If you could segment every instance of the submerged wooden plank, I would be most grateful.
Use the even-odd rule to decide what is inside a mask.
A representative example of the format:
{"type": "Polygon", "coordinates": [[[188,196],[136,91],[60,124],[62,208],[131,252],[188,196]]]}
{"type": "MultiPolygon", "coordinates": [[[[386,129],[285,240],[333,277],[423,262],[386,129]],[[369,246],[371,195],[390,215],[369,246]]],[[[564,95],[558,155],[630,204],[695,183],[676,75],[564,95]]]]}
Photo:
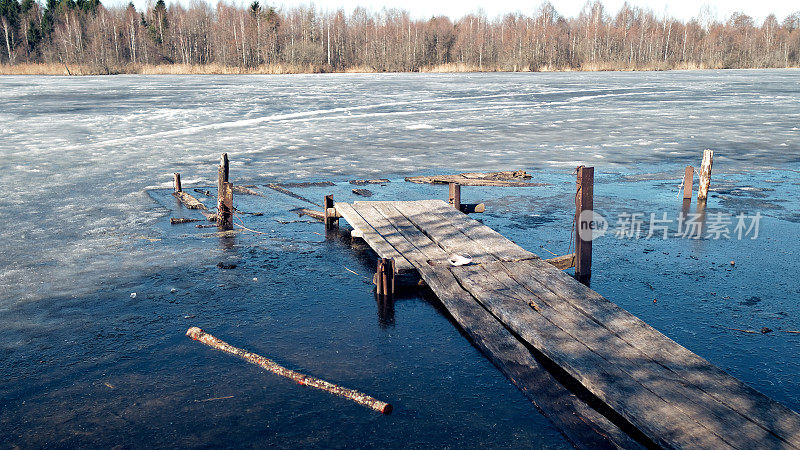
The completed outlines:
{"type": "Polygon", "coordinates": [[[362,237],[381,258],[390,258],[394,259],[398,272],[402,272],[415,271],[413,265],[378,233],[375,230],[372,226],[363,219],[359,213],[355,211],[351,205],[346,203],[336,203],[335,207],[338,213],[355,229],[359,230],[362,237]]]}

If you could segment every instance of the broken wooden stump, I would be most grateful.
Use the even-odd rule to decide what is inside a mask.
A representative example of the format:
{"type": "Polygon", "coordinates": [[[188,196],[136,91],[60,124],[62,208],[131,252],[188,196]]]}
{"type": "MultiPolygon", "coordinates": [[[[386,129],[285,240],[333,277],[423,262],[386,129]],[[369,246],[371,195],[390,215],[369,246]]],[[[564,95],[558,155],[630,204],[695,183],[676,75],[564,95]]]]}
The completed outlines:
{"type": "Polygon", "coordinates": [[[593,221],[593,167],[578,166],[577,171],[577,191],[575,199],[576,210],[575,215],[575,277],[582,282],[588,282],[591,276],[592,244],[592,231],[595,225],[593,221]],[[582,236],[589,238],[584,240],[582,236]]]}
{"type": "Polygon", "coordinates": [[[461,185],[452,181],[449,185],[449,199],[448,203],[455,209],[460,210],[461,208],[461,185]]]}
{"type": "Polygon", "coordinates": [[[683,182],[683,199],[691,199],[692,195],[693,188],[693,184],[694,170],[692,166],[686,166],[685,171],[683,182]]]}
{"type": "Polygon", "coordinates": [[[699,175],[698,201],[702,201],[707,199],[711,176],[713,161],[713,157],[714,153],[713,150],[707,149],[704,150],[702,162],[699,175]]]}
{"type": "Polygon", "coordinates": [[[382,258],[378,260],[376,273],[374,279],[376,286],[376,292],[378,296],[388,297],[393,295],[395,291],[395,275],[396,269],[394,259],[390,258],[382,258]]]}
{"type": "Polygon", "coordinates": [[[339,219],[335,211],[333,195],[325,195],[323,203],[324,221],[326,229],[332,229],[338,227],[339,223],[339,219]]]}
{"type": "Polygon", "coordinates": [[[384,414],[389,414],[392,410],[392,405],[357,391],[339,386],[329,382],[288,369],[267,358],[233,346],[205,332],[196,326],[188,329],[186,335],[192,339],[221,351],[238,356],[271,372],[294,381],[299,384],[308,386],[325,391],[329,393],[349,399],[359,404],[384,414]]]}
{"type": "Polygon", "coordinates": [[[218,226],[224,230],[229,230],[233,228],[233,186],[229,181],[229,163],[227,153],[223,153],[221,157],[220,164],[218,168],[218,173],[217,222],[218,226]]]}
{"type": "Polygon", "coordinates": [[[177,172],[172,175],[174,176],[173,181],[174,192],[181,192],[182,190],[180,173],[177,173],[177,172]]]}

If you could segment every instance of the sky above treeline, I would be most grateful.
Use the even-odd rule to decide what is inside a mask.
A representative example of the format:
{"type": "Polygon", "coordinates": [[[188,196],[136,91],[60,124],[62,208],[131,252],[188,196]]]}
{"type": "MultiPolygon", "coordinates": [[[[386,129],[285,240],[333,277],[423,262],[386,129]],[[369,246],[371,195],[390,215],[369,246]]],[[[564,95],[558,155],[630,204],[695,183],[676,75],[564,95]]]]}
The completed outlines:
{"type": "MultiPolygon", "coordinates": [[[[491,19],[503,14],[519,12],[530,16],[538,9],[541,2],[537,0],[447,0],[442,1],[420,0],[275,0],[260,0],[261,4],[286,9],[313,4],[319,10],[335,10],[342,8],[348,13],[359,6],[375,11],[385,7],[406,10],[415,18],[422,19],[437,15],[445,15],[454,20],[481,10],[491,19]]],[[[780,20],[793,13],[800,11],[800,2],[794,0],[627,0],[630,5],[649,9],[658,14],[676,18],[685,21],[699,17],[704,13],[716,19],[725,20],[734,12],[742,12],[759,21],[774,13],[780,20]]],[[[560,15],[571,17],[577,17],[587,0],[550,0],[560,15]]],[[[608,13],[614,15],[620,8],[625,0],[601,0],[608,13]]],[[[249,5],[253,0],[222,0],[226,3],[238,5],[249,5]]],[[[102,2],[108,6],[127,4],[129,0],[109,0],[102,2]]],[[[144,8],[148,4],[148,0],[133,0],[137,8],[144,8]]],[[[188,6],[193,0],[166,0],[167,4],[178,2],[188,6]]],[[[219,0],[200,0],[215,4],[219,0]]]]}

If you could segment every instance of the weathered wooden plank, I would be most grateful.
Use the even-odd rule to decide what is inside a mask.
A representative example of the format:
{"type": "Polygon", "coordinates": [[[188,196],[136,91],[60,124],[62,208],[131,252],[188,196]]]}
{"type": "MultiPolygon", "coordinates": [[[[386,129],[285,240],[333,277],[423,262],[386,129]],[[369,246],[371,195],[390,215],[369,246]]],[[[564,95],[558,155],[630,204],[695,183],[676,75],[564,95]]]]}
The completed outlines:
{"type": "Polygon", "coordinates": [[[617,361],[604,359],[573,336],[556,326],[517,297],[516,292],[507,288],[481,266],[463,266],[449,268],[462,286],[501,321],[524,340],[539,350],[548,358],[561,367],[604,402],[624,417],[659,445],[666,447],[703,448],[731,448],[733,444],[709,430],[690,416],[672,406],[667,400],[657,395],[617,367],[617,361]]]}
{"type": "Polygon", "coordinates": [[[446,266],[428,266],[421,268],[420,273],[456,322],[478,348],[570,441],[579,448],[595,449],[610,448],[642,448],[637,442],[599,413],[578,399],[558,381],[536,360],[528,349],[518,340],[491,314],[475,302],[474,298],[462,288],[446,266]]]}
{"type": "Polygon", "coordinates": [[[527,264],[523,262],[501,262],[488,264],[482,267],[524,303],[527,295],[533,294],[537,299],[540,313],[549,321],[584,344],[589,349],[607,361],[613,361],[616,367],[676,408],[682,411],[719,436],[723,436],[732,443],[750,448],[766,445],[781,447],[781,441],[769,432],[712,397],[617,336],[601,324],[592,320],[571,304],[562,300],[545,285],[522,275],[519,267],[527,264]]]}
{"type": "Polygon", "coordinates": [[[386,220],[379,229],[393,246],[407,255],[414,254],[410,260],[418,269],[421,275],[453,317],[490,360],[575,444],[587,448],[607,448],[613,446],[632,448],[640,446],[634,440],[603,416],[576,398],[547,372],[524,345],[520,342],[494,317],[477,303],[474,298],[461,287],[451,272],[443,265],[431,265],[427,262],[448,258],[447,253],[432,241],[417,228],[391,204],[360,205],[359,211],[371,221],[378,219],[371,213],[363,210],[372,208],[386,220]]]}
{"type": "Polygon", "coordinates": [[[520,281],[533,280],[546,285],[563,301],[571,304],[592,320],[603,325],[611,332],[635,347],[654,360],[681,376],[690,383],[775,435],[779,436],[793,446],[800,449],[800,415],[743,383],[689,350],[673,341],[641,320],[560,271],[548,266],[541,261],[532,260],[516,266],[520,281]]]}
{"type": "Polygon", "coordinates": [[[534,258],[538,258],[536,255],[523,249],[511,241],[490,228],[454,209],[449,207],[441,200],[427,200],[413,203],[397,202],[397,208],[413,223],[447,251],[451,253],[466,254],[472,257],[474,261],[478,263],[496,260],[516,260],[534,258]]]}
{"type": "MultiPolygon", "coordinates": [[[[427,265],[428,261],[424,259],[424,255],[407,239],[402,236],[388,219],[376,209],[376,205],[369,204],[357,203],[352,207],[362,218],[372,226],[375,231],[379,234],[394,248],[400,253],[404,255],[409,262],[414,266],[427,265]]],[[[447,257],[435,262],[442,263],[446,262],[447,257]]],[[[420,241],[416,238],[415,241],[420,241]]]]}
{"type": "MultiPolygon", "coordinates": [[[[462,296],[461,303],[449,306],[485,311],[512,331],[511,340],[522,339],[536,348],[658,445],[672,447],[800,448],[800,416],[745,385],[669,339],[569,276],[485,226],[450,208],[441,200],[410,202],[356,202],[357,215],[378,235],[384,234],[385,242],[417,268],[434,292],[462,296]],[[471,255],[480,265],[453,267],[441,262],[453,253],[471,255]],[[468,302],[469,296],[478,301],[473,305],[468,302]]],[[[475,343],[487,353],[500,351],[487,345],[475,343]]],[[[514,381],[514,376],[494,360],[492,361],[514,381]]]]}
{"type": "Polygon", "coordinates": [[[368,223],[354,210],[352,205],[345,203],[336,203],[335,208],[350,225],[361,232],[362,237],[381,258],[391,258],[395,260],[396,267],[399,273],[412,271],[416,271],[411,263],[399,252],[393,247],[368,223]]]}

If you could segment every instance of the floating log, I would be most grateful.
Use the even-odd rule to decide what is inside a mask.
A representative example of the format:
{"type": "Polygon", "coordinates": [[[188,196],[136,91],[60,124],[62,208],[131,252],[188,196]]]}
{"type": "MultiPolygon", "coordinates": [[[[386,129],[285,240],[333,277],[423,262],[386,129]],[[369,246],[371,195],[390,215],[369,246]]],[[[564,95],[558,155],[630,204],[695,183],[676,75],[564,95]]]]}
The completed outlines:
{"type": "Polygon", "coordinates": [[[592,245],[591,236],[588,241],[581,238],[581,230],[591,230],[594,225],[591,217],[587,217],[581,213],[593,210],[593,167],[578,166],[577,171],[577,191],[575,199],[576,210],[575,215],[575,277],[582,282],[587,282],[591,276],[592,245]]]}
{"type": "Polygon", "coordinates": [[[477,204],[460,204],[460,211],[466,214],[479,213],[485,213],[485,203],[479,203],[477,204]]]}
{"type": "Polygon", "coordinates": [[[336,185],[332,182],[328,181],[324,181],[320,182],[297,182],[277,183],[278,186],[289,188],[312,187],[327,187],[336,185]]]}
{"type": "Polygon", "coordinates": [[[520,170],[518,171],[492,172],[484,173],[464,173],[456,175],[448,175],[426,176],[406,177],[405,181],[424,184],[442,184],[457,183],[464,186],[490,186],[513,187],[523,187],[544,186],[547,184],[541,183],[533,183],[525,181],[532,177],[524,171],[520,170]]]}
{"type": "Polygon", "coordinates": [[[383,184],[388,183],[391,181],[387,179],[364,179],[362,180],[350,180],[349,183],[355,185],[380,184],[383,184]]]}
{"type": "Polygon", "coordinates": [[[366,197],[370,197],[374,194],[373,193],[367,189],[351,189],[354,194],[366,197]]]}
{"type": "Polygon", "coordinates": [[[193,189],[193,190],[198,193],[202,194],[208,197],[212,196],[211,195],[210,191],[196,188],[193,189]]]}
{"type": "Polygon", "coordinates": [[[191,195],[183,191],[176,191],[178,192],[173,192],[173,196],[177,198],[184,206],[189,209],[193,209],[206,210],[207,208],[204,204],[191,195]]]}
{"type": "Polygon", "coordinates": [[[448,203],[457,210],[461,210],[461,185],[455,182],[451,182],[449,185],[449,199],[448,203]]]}
{"type": "Polygon", "coordinates": [[[180,224],[196,222],[200,221],[199,219],[181,218],[170,218],[170,224],[174,225],[176,224],[180,224]]]}
{"type": "Polygon", "coordinates": [[[384,414],[389,414],[392,410],[392,405],[357,391],[339,386],[329,382],[288,369],[267,358],[230,345],[196,327],[188,328],[186,335],[193,339],[211,347],[242,358],[271,372],[294,381],[300,384],[319,389],[351,400],[359,404],[384,414]]]}
{"type": "Polygon", "coordinates": [[[301,216],[305,215],[321,221],[325,221],[325,213],[321,211],[307,209],[303,208],[300,208],[293,211],[297,212],[301,216]]]}
{"type": "Polygon", "coordinates": [[[173,183],[174,187],[174,192],[181,192],[182,190],[180,173],[174,173],[173,183]]]}
{"type": "Polygon", "coordinates": [[[316,203],[285,188],[275,183],[271,183],[266,185],[267,187],[276,191],[292,197],[306,202],[315,206],[320,206],[316,203]]]}
{"type": "Polygon", "coordinates": [[[686,166],[685,171],[683,182],[683,199],[691,199],[692,195],[693,188],[693,184],[694,170],[692,166],[686,166]]]}
{"type": "Polygon", "coordinates": [[[544,260],[562,271],[570,268],[575,267],[575,253],[570,253],[570,254],[559,256],[544,260]]]}
{"type": "Polygon", "coordinates": [[[708,149],[704,150],[702,162],[699,174],[699,179],[698,200],[706,200],[707,198],[710,183],[713,161],[713,157],[714,153],[713,150],[708,149]]]}
{"type": "Polygon", "coordinates": [[[253,190],[246,186],[233,185],[233,192],[237,194],[247,195],[262,196],[264,195],[254,190],[253,190]]]}

